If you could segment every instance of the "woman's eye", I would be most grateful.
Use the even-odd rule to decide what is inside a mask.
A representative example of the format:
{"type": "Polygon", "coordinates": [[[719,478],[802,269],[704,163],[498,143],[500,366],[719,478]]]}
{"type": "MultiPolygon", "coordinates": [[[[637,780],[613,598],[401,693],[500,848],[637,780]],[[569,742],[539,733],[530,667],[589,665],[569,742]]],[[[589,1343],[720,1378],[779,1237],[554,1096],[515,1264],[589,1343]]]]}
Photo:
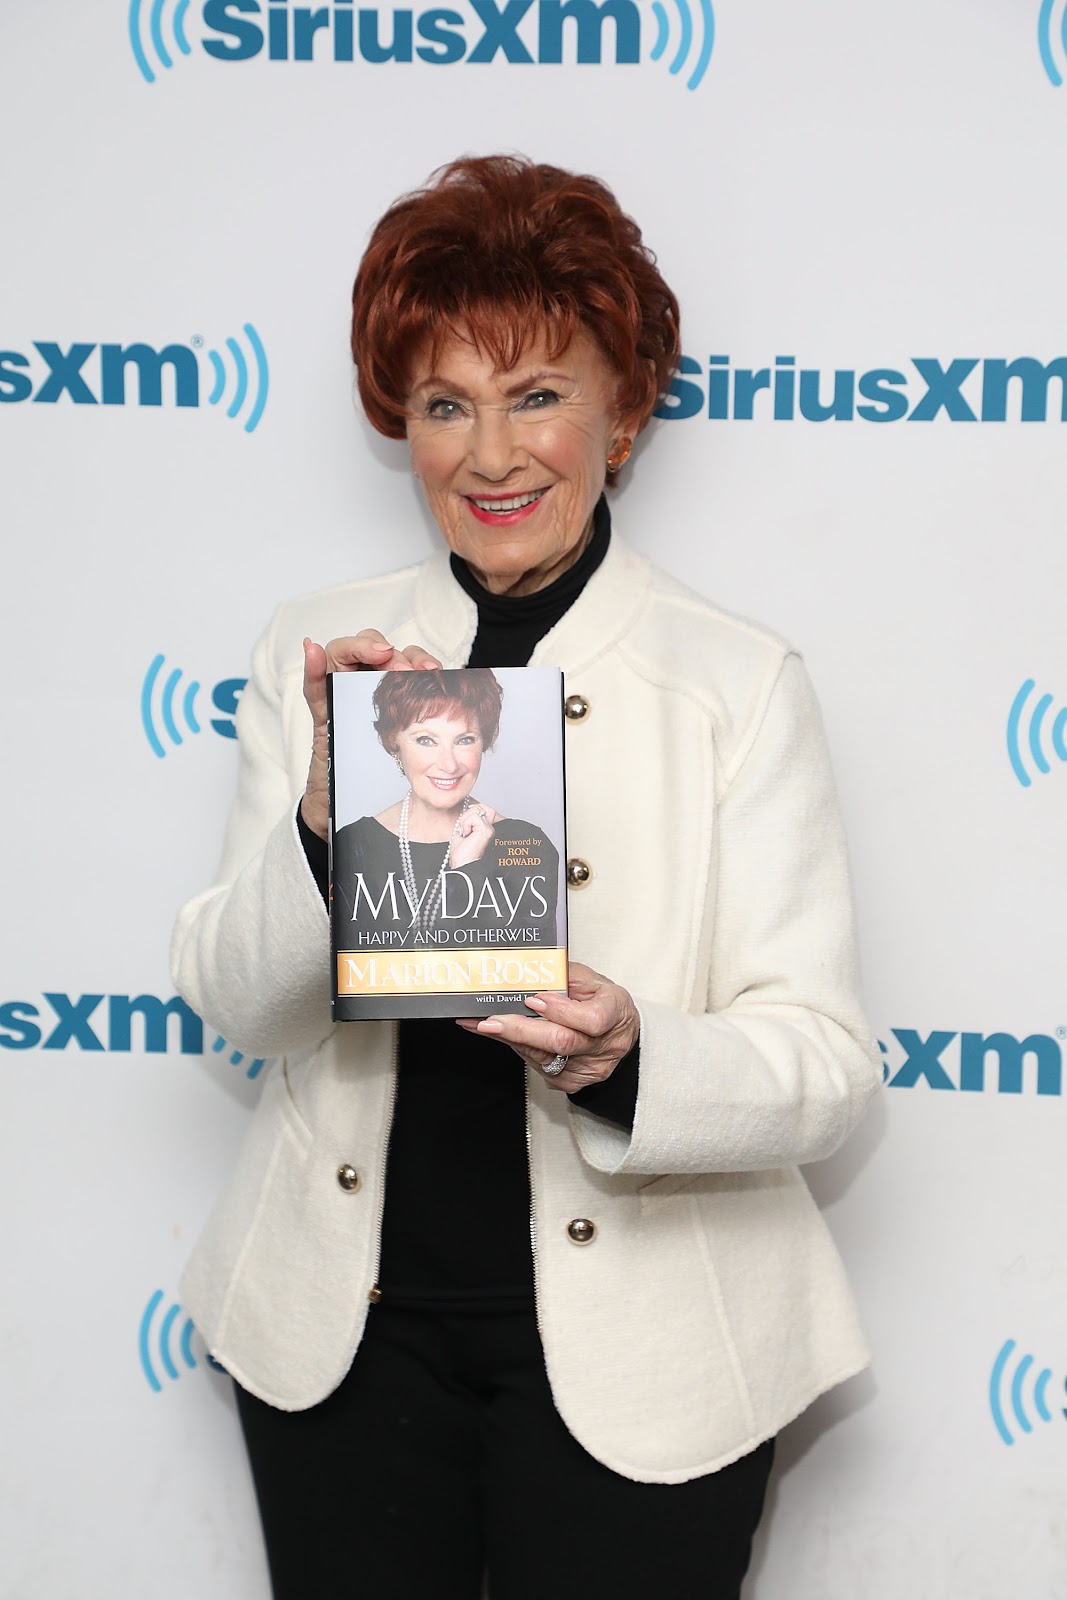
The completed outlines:
{"type": "Polygon", "coordinates": [[[447,421],[458,420],[462,415],[462,408],[458,402],[444,398],[439,398],[430,402],[427,408],[427,414],[430,418],[447,421]]]}
{"type": "Polygon", "coordinates": [[[431,736],[425,735],[415,737],[415,743],[420,746],[425,747],[433,745],[434,741],[431,736]]]}
{"type": "Polygon", "coordinates": [[[524,396],[521,402],[521,409],[530,410],[538,410],[545,409],[559,402],[559,396],[556,392],[549,389],[538,389],[524,396]]]}

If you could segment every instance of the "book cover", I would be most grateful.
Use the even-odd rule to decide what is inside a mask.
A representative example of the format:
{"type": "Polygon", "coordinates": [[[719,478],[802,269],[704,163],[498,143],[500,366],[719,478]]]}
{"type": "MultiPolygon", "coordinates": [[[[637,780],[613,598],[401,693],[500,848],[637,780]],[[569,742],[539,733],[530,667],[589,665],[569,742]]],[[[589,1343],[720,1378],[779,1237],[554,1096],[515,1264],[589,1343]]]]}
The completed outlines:
{"type": "Polygon", "coordinates": [[[562,675],[552,667],[335,673],[328,677],[330,732],[330,902],[335,1020],[488,1015],[524,1009],[526,995],[567,990],[562,675]]]}

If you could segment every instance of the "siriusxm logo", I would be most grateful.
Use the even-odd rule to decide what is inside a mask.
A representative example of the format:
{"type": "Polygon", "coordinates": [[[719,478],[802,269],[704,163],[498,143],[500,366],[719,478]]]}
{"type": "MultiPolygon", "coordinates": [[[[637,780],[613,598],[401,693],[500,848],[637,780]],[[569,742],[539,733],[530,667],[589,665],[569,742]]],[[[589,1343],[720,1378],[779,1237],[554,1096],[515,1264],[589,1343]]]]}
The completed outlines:
{"type": "MultiPolygon", "coordinates": [[[[202,687],[198,681],[192,680],[183,688],[178,706],[176,700],[183,675],[182,669],[174,668],[160,681],[166,658],[160,653],[152,659],[143,681],[140,700],[141,723],[151,749],[160,759],[167,754],[161,732],[177,747],[183,744],[183,735],[179,727],[179,718],[189,734],[198,734],[203,730],[197,711],[197,699],[202,687]]],[[[210,718],[210,726],[219,736],[236,739],[234,718],[239,697],[247,682],[246,678],[228,678],[217,682],[211,690],[211,706],[222,715],[210,718]]]]}
{"type": "MultiPolygon", "coordinates": [[[[1010,762],[1016,777],[1023,787],[1031,787],[1032,779],[1026,765],[1027,756],[1040,774],[1049,774],[1051,766],[1042,744],[1045,720],[1053,703],[1053,695],[1047,693],[1039,696],[1032,708],[1026,735],[1025,749],[1020,740],[1020,727],[1027,702],[1036,685],[1034,679],[1026,679],[1014,699],[1009,713],[1007,727],[1007,745],[1010,762]]],[[[1053,722],[1049,736],[1053,752],[1061,762],[1067,762],[1067,706],[1059,710],[1053,722]]]]}
{"type": "Polygon", "coordinates": [[[0,403],[57,404],[65,395],[74,405],[163,406],[165,389],[177,407],[200,407],[203,377],[210,386],[206,402],[213,407],[223,405],[229,419],[243,418],[244,432],[253,433],[263,414],[269,390],[269,368],[265,350],[253,324],[245,323],[243,332],[247,348],[232,336],[218,348],[204,349],[204,340],[196,335],[188,345],[173,343],[159,349],[141,341],[129,345],[74,342],[65,352],[56,341],[33,341],[36,358],[18,350],[0,350],[0,403]]]}
{"type": "MultiPolygon", "coordinates": [[[[1030,1384],[1030,1375],[1035,1364],[1032,1355],[1024,1354],[1011,1366],[1017,1342],[1008,1338],[1003,1344],[995,1359],[990,1377],[988,1396],[991,1413],[998,1433],[1005,1444],[1011,1446],[1016,1441],[1010,1424],[1015,1423],[1020,1435],[1034,1432],[1033,1415],[1045,1423],[1052,1421],[1054,1413],[1049,1408],[1047,1394],[1053,1375],[1051,1368],[1043,1367],[1030,1384]]],[[[1060,1413],[1067,1418],[1067,1406],[1060,1413]]]]}
{"type": "Polygon", "coordinates": [[[1042,64],[1051,83],[1059,88],[1064,82],[1064,70],[1056,63],[1056,53],[1060,54],[1061,60],[1067,58],[1067,8],[1062,0],[1042,0],[1038,22],[1038,40],[1042,64]]]}
{"type": "Polygon", "coordinates": [[[133,1048],[133,1018],[140,1018],[141,1047],[148,1053],[165,1053],[176,1041],[181,1054],[203,1054],[203,1022],[178,995],[165,1001],[153,995],[120,995],[84,994],[76,997],[61,993],[46,992],[43,996],[47,1011],[31,1001],[15,1000],[0,1004],[0,1047],[9,1050],[43,1049],[60,1051],[72,1045],[91,1052],[129,1053],[133,1048]]]}
{"type": "MultiPolygon", "coordinates": [[[[204,1023],[178,995],[164,1000],[150,994],[82,994],[77,997],[53,991],[42,994],[43,1006],[29,999],[0,1002],[0,1048],[17,1052],[30,1049],[63,1050],[75,1046],[85,1052],[126,1054],[137,1048],[149,1054],[162,1054],[175,1050],[184,1055],[204,1054],[204,1023]],[[136,1046],[134,1042],[134,1017],[138,1019],[136,1046]]],[[[248,1060],[246,1076],[253,1080],[265,1065],[265,1058],[247,1058],[238,1050],[230,1050],[230,1065],[241,1066],[248,1060]]],[[[210,1047],[215,1054],[230,1048],[221,1036],[210,1047]]]]}
{"type": "MultiPolygon", "coordinates": [[[[181,1318],[181,1306],[173,1303],[162,1317],[158,1326],[152,1326],[164,1299],[163,1290],[156,1290],[148,1300],[141,1318],[138,1337],[138,1347],[142,1372],[151,1389],[158,1393],[164,1388],[157,1373],[157,1364],[171,1381],[178,1380],[179,1371],[174,1359],[171,1342],[174,1331],[181,1318]]],[[[192,1341],[195,1330],[191,1320],[186,1316],[178,1337],[178,1351],[186,1369],[195,1369],[198,1363],[192,1349],[192,1341]]]]}
{"type": "MultiPolygon", "coordinates": [[[[560,65],[565,59],[585,65],[636,65],[644,58],[665,65],[675,78],[687,70],[686,87],[694,91],[706,74],[716,39],[712,0],[671,0],[671,10],[660,0],[644,6],[636,0],[454,0],[450,6],[354,7],[353,0],[338,0],[314,7],[289,4],[281,0],[201,0],[199,49],[217,62],[243,62],[262,55],[272,62],[315,61],[410,64],[415,61],[437,66],[489,64],[497,60],[516,65],[560,65]]],[[[188,30],[190,0],[131,0],[128,18],[129,43],[139,71],[147,83],[194,53],[188,30]]]]}
{"type": "Polygon", "coordinates": [[[773,364],[756,369],[732,367],[730,356],[712,354],[704,364],[686,355],[656,416],[668,420],[684,420],[702,415],[712,420],[794,422],[851,422],[857,419],[872,423],[919,422],[1043,422],[1049,420],[1050,386],[1055,380],[1059,414],[1053,406],[1053,420],[1067,421],[1067,355],[1043,363],[1034,357],[1002,358],[913,358],[902,368],[840,369],[798,368],[795,355],[775,356],[773,364]]]}
{"type": "MultiPolygon", "coordinates": [[[[909,1089],[924,1085],[929,1089],[980,1093],[989,1089],[1000,1095],[1022,1095],[1027,1077],[1040,1097],[1062,1095],[1062,1050],[1057,1038],[1044,1034],[1032,1034],[1021,1040],[1002,1031],[990,1035],[968,1032],[933,1031],[925,1037],[914,1029],[891,1029],[892,1037],[904,1052],[904,1059],[893,1065],[891,1048],[879,1040],[883,1056],[883,1077],[888,1087],[909,1089]],[[1032,1072],[1025,1071],[1028,1061],[1034,1066],[1032,1072]],[[945,1062],[951,1046],[953,1055],[945,1062]]],[[[1056,1030],[1060,1039],[1067,1038],[1067,1027],[1056,1030]]]]}
{"type": "MultiPolygon", "coordinates": [[[[200,1364],[192,1347],[196,1329],[188,1315],[182,1321],[182,1308],[175,1302],[156,1320],[165,1299],[163,1290],[156,1290],[150,1297],[141,1316],[138,1334],[138,1348],[141,1370],[150,1388],[158,1394],[163,1388],[159,1370],[171,1381],[176,1381],[182,1373],[176,1362],[173,1341],[177,1340],[177,1353],[185,1370],[194,1370],[200,1364]]],[[[224,1370],[204,1349],[198,1337],[204,1358],[209,1366],[220,1372],[224,1370]]]]}

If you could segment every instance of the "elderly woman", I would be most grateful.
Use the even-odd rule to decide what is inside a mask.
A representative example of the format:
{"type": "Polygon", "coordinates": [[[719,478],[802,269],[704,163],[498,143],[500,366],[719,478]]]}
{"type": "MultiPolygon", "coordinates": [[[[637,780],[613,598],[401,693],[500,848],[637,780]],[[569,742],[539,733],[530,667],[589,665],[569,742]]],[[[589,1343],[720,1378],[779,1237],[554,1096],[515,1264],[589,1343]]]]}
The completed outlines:
{"type": "Polygon", "coordinates": [[[460,160],[390,209],[375,229],[354,286],[352,344],[365,412],[383,434],[403,440],[447,549],[417,567],[282,606],[257,648],[239,716],[241,770],[218,881],[184,908],[174,938],[177,988],[228,1039],[275,1062],[228,1188],[187,1270],[183,1296],[214,1357],[234,1376],[278,1600],[354,1591],[381,1600],[476,1600],[486,1572],[492,1600],[738,1597],[778,1429],[868,1359],[840,1262],[796,1167],[833,1152],[854,1125],[880,1077],[858,997],[847,865],[817,708],[800,657],[772,633],[726,614],[654,568],[612,533],[605,494],[668,383],[679,354],[677,304],[632,222],[600,182],[512,157],[460,160]],[[327,873],[326,671],[412,670],[552,663],[566,672],[571,995],[532,997],[527,1013],[477,1021],[331,1024],[327,873]]]}

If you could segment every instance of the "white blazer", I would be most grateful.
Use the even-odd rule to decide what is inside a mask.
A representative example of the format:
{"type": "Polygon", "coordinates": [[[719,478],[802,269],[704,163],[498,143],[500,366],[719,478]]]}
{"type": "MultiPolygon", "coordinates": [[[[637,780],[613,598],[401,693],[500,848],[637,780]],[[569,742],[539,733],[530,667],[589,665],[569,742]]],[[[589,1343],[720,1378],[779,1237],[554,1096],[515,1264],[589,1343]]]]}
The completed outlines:
{"type": "MultiPolygon", "coordinates": [[[[632,1134],[579,1108],[528,1072],[528,1131],[538,1314],[553,1397],[568,1428],[591,1455],[638,1481],[678,1482],[722,1467],[774,1434],[819,1394],[865,1366],[867,1353],[837,1251],[797,1169],[837,1149],[881,1080],[877,1052],[860,1010],[846,856],[817,706],[799,656],[768,631],[719,611],[614,539],[604,563],[531,660],[564,668],[567,692],[585,696],[590,714],[567,726],[568,853],[590,863],[592,879],[569,896],[571,953],[632,991],[641,1014],[640,1089],[632,1134]],[[567,1227],[577,1217],[596,1224],[591,1243],[575,1243],[567,1227]]],[[[375,1285],[396,1057],[395,1024],[330,1022],[329,922],[294,826],[310,753],[310,717],[301,693],[303,635],[325,640],[374,625],[399,646],[418,641],[450,666],[467,661],[477,609],[452,578],[445,553],[414,568],[283,605],[258,645],[238,715],[240,773],[217,882],[182,909],[172,942],[175,985],[191,1006],[234,1045],[276,1061],[230,1180],[183,1278],[182,1296],[214,1357],[247,1389],[282,1409],[309,1408],[339,1384],[356,1352],[375,1285]],[[338,1172],[354,1166],[359,1187],[341,1187],[338,1172]]]]}

